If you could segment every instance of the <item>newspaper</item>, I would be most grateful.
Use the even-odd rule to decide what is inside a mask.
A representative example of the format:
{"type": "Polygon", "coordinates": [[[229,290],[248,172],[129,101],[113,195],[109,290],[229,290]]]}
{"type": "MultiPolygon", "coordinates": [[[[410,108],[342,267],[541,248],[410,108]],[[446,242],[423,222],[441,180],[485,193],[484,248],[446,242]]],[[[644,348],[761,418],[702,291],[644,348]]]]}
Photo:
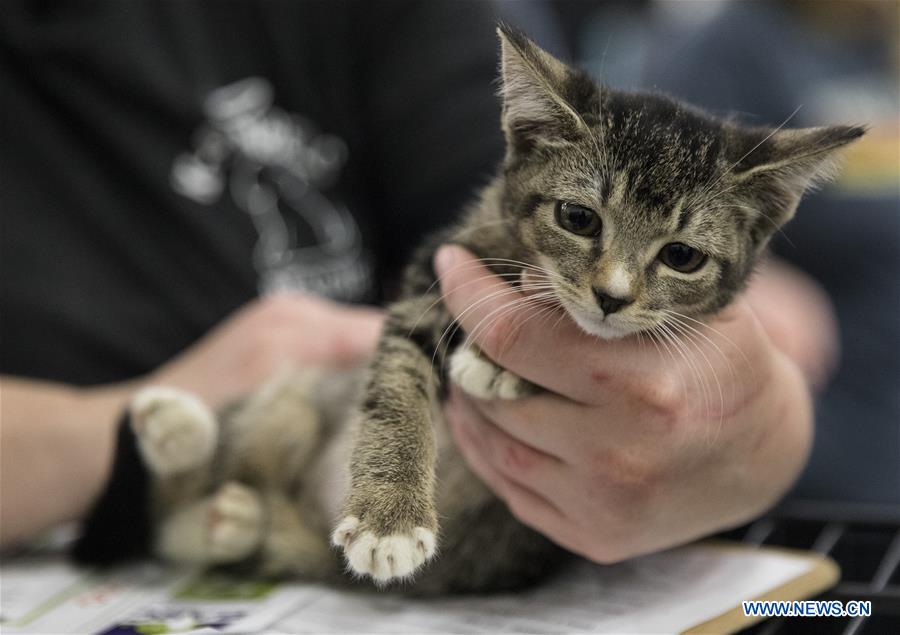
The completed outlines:
{"type": "Polygon", "coordinates": [[[102,574],[74,567],[60,556],[22,558],[0,565],[0,633],[67,633],[115,635],[156,635],[191,632],[201,629],[214,633],[245,633],[262,632],[294,607],[299,599],[298,590],[291,585],[241,579],[219,575],[168,569],[158,564],[133,566],[102,574]]]}
{"type": "Polygon", "coordinates": [[[679,633],[806,573],[813,566],[809,559],[775,551],[719,548],[700,544],[656,554],[608,567],[577,561],[562,574],[529,591],[505,595],[415,600],[378,592],[342,591],[313,584],[260,582],[144,564],[101,574],[73,567],[60,556],[32,556],[5,560],[0,567],[0,633],[76,633],[161,635],[169,633],[679,633]]]}

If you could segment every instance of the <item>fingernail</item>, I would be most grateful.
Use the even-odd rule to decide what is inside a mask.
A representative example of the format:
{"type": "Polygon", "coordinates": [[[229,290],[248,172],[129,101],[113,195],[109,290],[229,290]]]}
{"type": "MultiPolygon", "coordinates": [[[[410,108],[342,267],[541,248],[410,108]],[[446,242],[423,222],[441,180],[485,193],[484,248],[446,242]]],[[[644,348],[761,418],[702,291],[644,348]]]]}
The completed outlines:
{"type": "Polygon", "coordinates": [[[443,245],[436,253],[434,263],[436,273],[441,276],[448,272],[455,265],[459,258],[459,248],[452,245],[443,245]]]}

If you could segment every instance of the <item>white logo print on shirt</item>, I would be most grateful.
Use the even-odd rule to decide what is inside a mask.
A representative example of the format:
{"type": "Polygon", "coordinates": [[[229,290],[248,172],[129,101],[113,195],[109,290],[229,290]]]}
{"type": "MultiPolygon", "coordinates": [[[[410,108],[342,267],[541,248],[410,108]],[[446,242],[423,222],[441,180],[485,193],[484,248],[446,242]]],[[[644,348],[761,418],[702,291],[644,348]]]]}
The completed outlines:
{"type": "Polygon", "coordinates": [[[346,156],[346,144],[338,136],[318,133],[312,123],[272,105],[273,91],[269,81],[259,77],[252,77],[216,89],[207,96],[203,107],[208,121],[197,132],[193,152],[180,154],[174,161],[171,172],[171,184],[176,191],[200,204],[210,205],[218,201],[227,187],[234,202],[250,215],[259,237],[253,256],[261,294],[282,290],[303,290],[339,300],[363,299],[371,289],[371,266],[362,249],[358,225],[344,206],[322,193],[337,180],[346,156]]]}

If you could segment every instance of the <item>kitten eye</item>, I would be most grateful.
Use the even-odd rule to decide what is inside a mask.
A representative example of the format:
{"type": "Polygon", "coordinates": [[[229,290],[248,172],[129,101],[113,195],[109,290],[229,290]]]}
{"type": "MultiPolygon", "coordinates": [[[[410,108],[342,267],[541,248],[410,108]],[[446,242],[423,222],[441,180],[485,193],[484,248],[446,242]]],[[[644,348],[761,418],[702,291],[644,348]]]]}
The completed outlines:
{"type": "Polygon", "coordinates": [[[566,230],[579,235],[588,236],[597,236],[601,233],[602,227],[602,223],[598,214],[592,210],[583,206],[572,203],[558,201],[556,207],[556,219],[558,224],[566,230]]]}
{"type": "Polygon", "coordinates": [[[684,273],[691,273],[697,271],[707,261],[707,255],[689,246],[682,243],[671,243],[664,246],[659,254],[659,258],[665,265],[677,271],[684,273]]]}

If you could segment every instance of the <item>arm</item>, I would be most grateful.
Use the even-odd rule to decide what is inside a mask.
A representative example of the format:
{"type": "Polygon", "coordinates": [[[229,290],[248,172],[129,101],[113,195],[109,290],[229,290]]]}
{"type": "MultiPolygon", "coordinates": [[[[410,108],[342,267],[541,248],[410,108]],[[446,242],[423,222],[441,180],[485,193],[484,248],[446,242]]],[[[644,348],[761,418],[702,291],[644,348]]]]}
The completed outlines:
{"type": "Polygon", "coordinates": [[[0,428],[0,499],[3,505],[0,520],[0,545],[6,546],[53,525],[78,518],[100,492],[110,469],[115,436],[115,423],[133,387],[127,384],[91,389],[79,389],[60,384],[2,377],[2,424],[0,428]]]}
{"type": "MultiPolygon", "coordinates": [[[[812,439],[812,408],[807,385],[796,363],[774,345],[746,300],[740,299],[705,326],[700,325],[681,355],[669,345],[656,346],[630,338],[603,342],[584,335],[570,320],[542,320],[525,310],[507,312],[474,339],[484,353],[519,376],[545,388],[546,392],[513,402],[475,400],[455,392],[448,410],[454,438],[475,472],[507,503],[514,515],[567,548],[599,562],[611,562],[681,544],[749,520],[773,505],[792,483],[806,462],[812,439]]],[[[474,263],[459,268],[470,256],[454,248],[440,253],[437,262],[447,305],[468,332],[502,302],[482,302],[463,315],[463,309],[505,284],[474,263]]]]}
{"type": "Polygon", "coordinates": [[[146,376],[127,383],[88,388],[79,388],[46,382],[8,377],[2,378],[2,424],[0,430],[0,544],[6,546],[59,523],[75,520],[85,514],[103,486],[111,468],[117,419],[133,392],[148,384],[171,385],[193,391],[215,409],[251,391],[273,373],[289,364],[312,364],[328,366],[356,365],[372,352],[381,327],[381,312],[371,309],[345,307],[324,300],[298,295],[281,295],[255,301],[240,310],[175,359],[146,376]]]}

